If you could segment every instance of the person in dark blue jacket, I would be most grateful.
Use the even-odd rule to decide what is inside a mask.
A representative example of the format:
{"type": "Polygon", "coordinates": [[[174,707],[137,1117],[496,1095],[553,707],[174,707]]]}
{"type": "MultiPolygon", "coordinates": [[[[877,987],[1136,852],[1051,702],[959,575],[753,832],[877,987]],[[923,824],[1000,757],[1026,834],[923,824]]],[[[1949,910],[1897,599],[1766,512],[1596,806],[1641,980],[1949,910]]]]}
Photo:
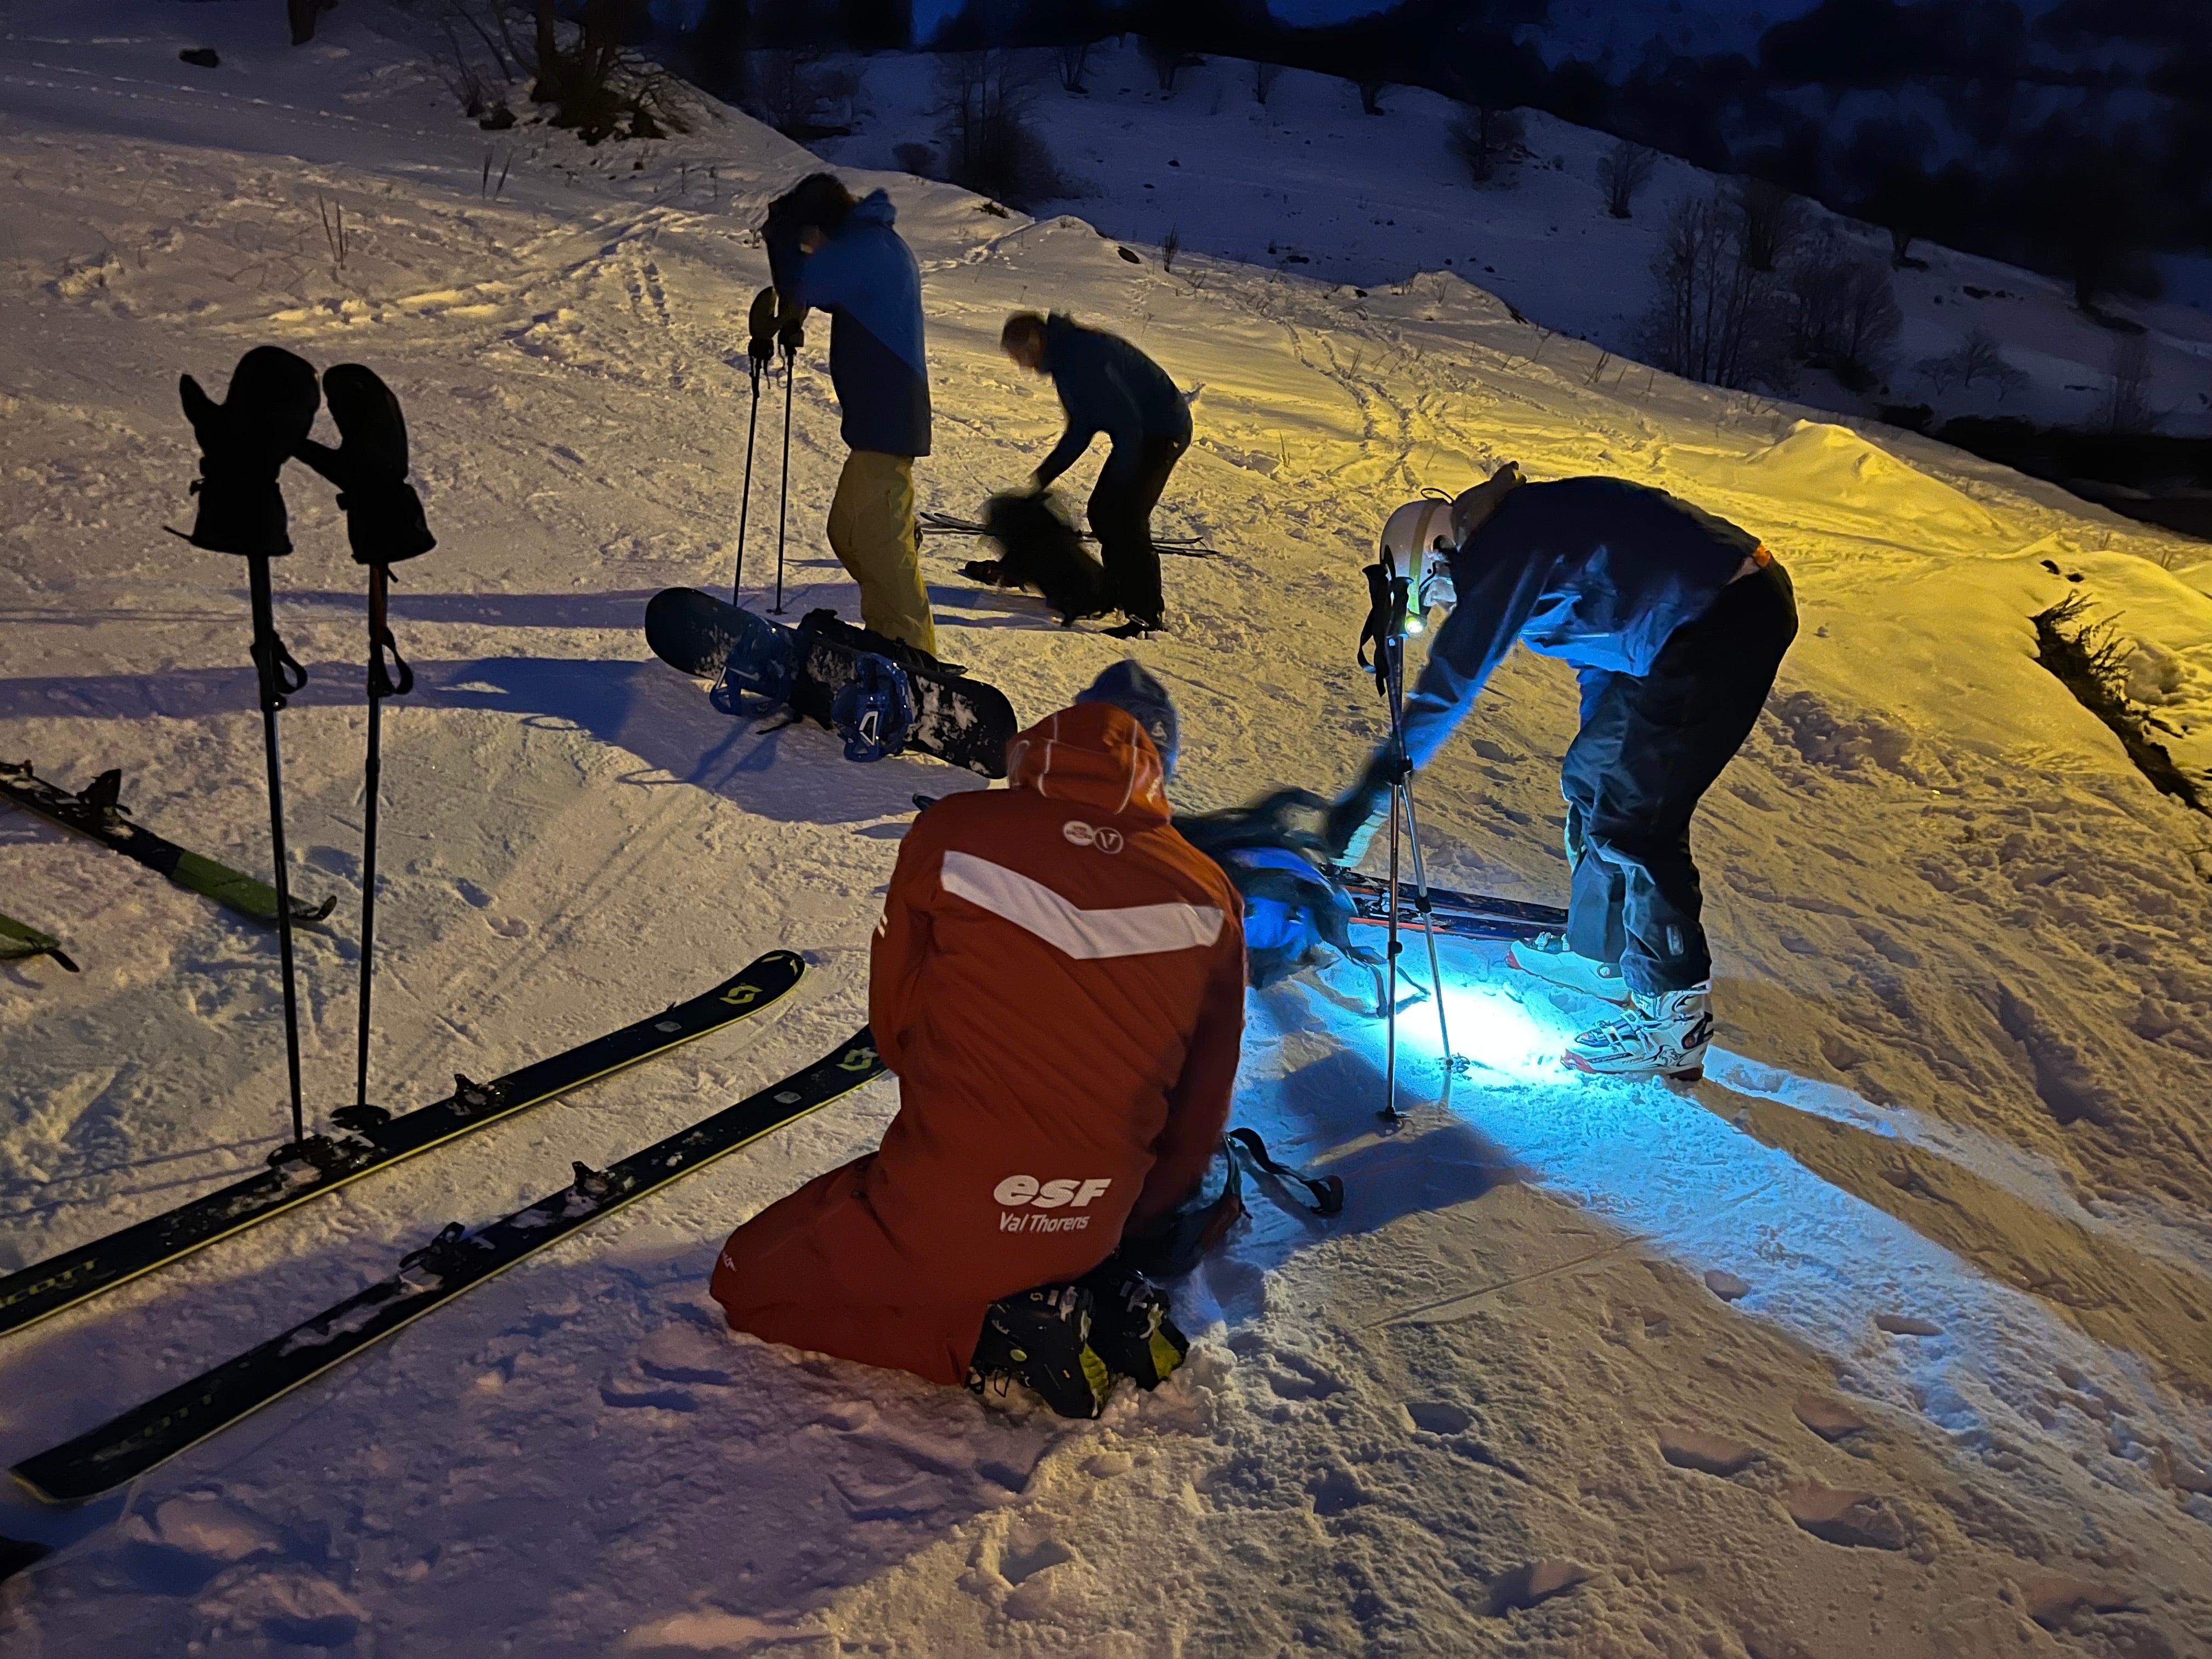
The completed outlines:
{"type": "Polygon", "coordinates": [[[1032,485],[1042,491],[1068,469],[1102,431],[1112,446],[1089,503],[1088,520],[1099,539],[1108,602],[1129,619],[1109,633],[1126,637],[1161,628],[1164,610],[1158,554],[1151,539],[1150,516],[1193,434],[1188,407],[1171,377],[1139,348],[1109,333],[1082,326],[1063,314],[1044,318],[1026,311],[1011,316],[1002,329],[1001,347],[1017,364],[1052,377],[1066,415],[1064,434],[1035,471],[1032,485]]]}
{"type": "Polygon", "coordinates": [[[1659,489],[1597,476],[1527,484],[1511,464],[1452,504],[1447,553],[1456,600],[1404,706],[1402,763],[1387,742],[1328,815],[1331,850],[1356,862],[1389,799],[1393,778],[1425,765],[1460,724],[1516,639],[1575,668],[1581,685],[1581,729],[1562,763],[1567,850],[1572,870],[1568,931],[1513,950],[1514,965],[1626,1006],[1624,1015],[1579,1035],[1565,1058],[1581,1070],[1625,1075],[1699,1076],[1711,1032],[1711,956],[1700,921],[1702,892],[1688,837],[1695,806],[1751,732],[1797,628],[1793,588],[1786,572],[1751,533],[1659,489]]]}
{"type": "Polygon", "coordinates": [[[915,459],[929,453],[931,415],[918,263],[895,228],[894,205],[880,189],[857,202],[832,173],[811,174],[772,204],[761,231],[768,251],[783,343],[794,349],[803,342],[802,320],[810,307],[832,313],[830,369],[842,412],[842,435],[850,449],[831,504],[826,532],[833,551],[860,586],[862,623],[868,629],[935,654],[933,621],[919,565],[912,471],[915,459]]]}

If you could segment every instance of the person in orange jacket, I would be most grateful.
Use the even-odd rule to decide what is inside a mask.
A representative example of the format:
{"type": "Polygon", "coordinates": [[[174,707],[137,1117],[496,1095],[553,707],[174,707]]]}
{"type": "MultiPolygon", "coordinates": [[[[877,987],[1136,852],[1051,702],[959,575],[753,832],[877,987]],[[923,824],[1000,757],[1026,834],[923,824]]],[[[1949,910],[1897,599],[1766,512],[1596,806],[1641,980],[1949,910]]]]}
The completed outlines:
{"type": "Polygon", "coordinates": [[[1008,789],[956,794],[928,806],[904,838],[872,950],[870,999],[874,1042],[900,1082],[901,1106],[877,1151],[817,1179],[736,1230],[720,1255],[711,1286],[733,1328],[769,1340],[974,1388],[1022,1382],[1064,1416],[1097,1416],[1115,1373],[1153,1387],[1188,1350],[1158,1289],[1112,1258],[1121,1241],[1166,1218],[1197,1191],[1226,1122],[1242,1039],[1244,981],[1241,901],[1225,875],[1171,828],[1163,781],[1176,758],[1176,718],[1163,688],[1135,662],[1124,662],[1009,745],[1008,789]]]}

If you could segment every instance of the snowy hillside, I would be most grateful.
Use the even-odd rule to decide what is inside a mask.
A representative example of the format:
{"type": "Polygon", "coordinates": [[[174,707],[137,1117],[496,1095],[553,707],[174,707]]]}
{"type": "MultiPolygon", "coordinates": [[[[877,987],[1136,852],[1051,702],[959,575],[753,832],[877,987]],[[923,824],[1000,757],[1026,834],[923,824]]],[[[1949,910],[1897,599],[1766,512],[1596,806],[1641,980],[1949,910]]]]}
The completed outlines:
{"type": "MultiPolygon", "coordinates": [[[[1133,44],[1097,47],[1080,98],[1042,78],[1031,112],[1054,161],[1081,193],[1040,210],[1078,213],[1110,234],[1156,247],[1174,234],[1184,250],[1371,289],[1448,270],[1498,295],[1534,323],[1631,357],[1656,288],[1651,268],[1672,204],[1685,195],[1710,196],[1717,180],[1686,162],[1663,156],[1626,222],[1609,216],[1598,172],[1611,137],[1528,111],[1525,159],[1478,185],[1449,144],[1456,105],[1421,88],[1389,88],[1382,118],[1363,114],[1356,87],[1334,77],[1284,70],[1264,106],[1254,100],[1251,64],[1222,58],[1183,72],[1168,96],[1133,44]]],[[[1928,268],[1894,273],[1905,326],[1879,388],[1863,397],[1810,370],[1799,394],[1822,408],[1868,415],[1882,403],[1929,404],[1939,416],[2014,414],[2045,424],[2094,426],[2112,385],[2118,336],[2076,312],[2064,282],[1924,242],[1913,250],[1928,268]],[[2025,383],[1929,376],[1918,365],[1953,356],[1977,328],[1993,335],[2025,383]]],[[[893,168],[896,144],[933,137],[941,98],[933,56],[888,54],[842,64],[860,76],[854,137],[824,142],[821,152],[848,165],[893,168]]],[[[2113,301],[2112,309],[2147,326],[2148,400],[2173,433],[2212,433],[2212,313],[2180,301],[2113,301]]],[[[1808,204],[1809,214],[1886,263],[1888,235],[1808,204]]]]}
{"type": "MultiPolygon", "coordinates": [[[[1447,949],[1455,1043],[1476,1061],[1437,1105],[1437,1052],[1418,1009],[1409,1123],[1376,1119],[1382,1036],[1350,979],[1254,998],[1237,1109],[1284,1155],[1341,1175],[1350,1201],[1323,1224],[1265,1190],[1231,1245],[1177,1292],[1194,1361],[1156,1395],[1123,1394],[1095,1425],[985,1409],[967,1395],[732,1337],[706,1297],[712,1255],[731,1225],[872,1143],[896,1103],[881,1083],[550,1251],[122,1492],[80,1511],[0,1499],[0,1535],[58,1547],[0,1589],[0,1654],[1135,1655],[1296,1652],[1863,1657],[2212,1654],[2212,836],[2036,662],[2031,616],[2076,592],[2141,643],[2178,760],[2204,775],[2212,731],[2212,572],[2196,546],[2112,517],[2050,488],[1925,441],[1722,395],[1518,320],[1546,317],[1525,208],[1580,201],[1588,256],[1553,280],[1595,333],[1644,258],[1601,221],[1586,155],[1498,197],[1498,229],[1424,159],[1386,203],[1352,135],[1404,134],[1425,105],[1358,129],[1348,115],[1341,160],[1259,171],[1269,140],[1202,90],[1127,112],[1109,193],[1079,204],[1091,224],[1000,216],[950,186],[884,174],[925,271],[937,452],[916,470],[921,507],[969,514],[1056,429],[1049,387],[994,349],[1007,311],[1049,303],[1139,339],[1194,396],[1197,432],[1162,527],[1226,556],[1168,562],[1172,631],[1134,647],[1178,699],[1180,805],[1336,786],[1379,734],[1372,685],[1352,665],[1361,575],[1388,509],[1516,458],[1536,477],[1605,471],[1678,490],[1757,531],[1797,583],[1804,626],[1767,714],[1700,816],[1725,1050],[1691,1090],[1570,1081],[1551,1058],[1592,1010],[1536,993],[1487,945],[1447,949]],[[1153,245],[1170,222],[1213,252],[1163,271],[1153,245]]],[[[420,685],[386,710],[379,1092],[399,1108],[702,991],[777,945],[805,952],[810,976],[782,1012],[489,1128],[0,1341],[0,1461],[12,1462],[137,1403],[387,1273],[448,1219],[488,1220],[811,1060],[865,1018],[866,945],[915,792],[977,781],[920,759],[845,763],[835,737],[805,726],[762,734],[711,708],[638,634],[645,600],[730,580],[748,398],[744,307],[766,278],[751,232],[768,198],[817,164],[772,133],[718,112],[685,137],[588,149],[545,128],[487,134],[457,112],[423,12],[352,0],[295,52],[245,6],[142,4],[127,22],[50,0],[0,7],[0,756],[80,786],[105,767],[151,826],[247,868],[266,862],[258,722],[240,567],[161,533],[191,510],[176,374],[221,383],[247,346],[375,367],[404,400],[438,549],[400,570],[394,623],[420,685]]],[[[257,1166],[283,1136],[283,1066],[270,939],[149,872],[16,813],[0,813],[0,910],[63,933],[84,972],[0,965],[0,1271],[112,1231],[257,1166]]],[[[278,571],[278,622],[313,678],[283,718],[297,886],[339,898],[327,930],[301,935],[317,1109],[344,1098],[359,917],[362,583],[317,485],[291,491],[298,551],[278,571]]],[[[1519,655],[1419,787],[1439,879],[1557,898],[1558,762],[1575,693],[1557,666],[1519,655]]],[[[956,542],[925,550],[945,653],[1002,687],[1025,716],[1056,708],[1121,652],[1036,602],[963,586],[956,542]]],[[[854,594],[817,532],[842,453],[817,337],[795,386],[789,581],[794,611],[854,594]]],[[[747,586],[771,580],[773,487],[756,484],[747,586]]]]}

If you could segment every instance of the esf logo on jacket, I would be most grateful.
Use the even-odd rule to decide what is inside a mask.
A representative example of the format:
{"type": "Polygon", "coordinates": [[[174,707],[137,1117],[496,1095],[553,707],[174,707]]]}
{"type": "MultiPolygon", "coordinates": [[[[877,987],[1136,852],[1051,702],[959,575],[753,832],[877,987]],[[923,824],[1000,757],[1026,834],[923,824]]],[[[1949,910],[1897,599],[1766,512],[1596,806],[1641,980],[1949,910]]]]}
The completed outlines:
{"type": "Polygon", "coordinates": [[[1038,1180],[1024,1174],[1003,1178],[992,1191],[995,1202],[1005,1207],[999,1220],[1000,1231],[1012,1232],[1055,1232],[1088,1230],[1090,1215],[1054,1215],[1039,1212],[1063,1209],[1083,1209],[1106,1193],[1112,1184],[1110,1178],[1038,1180]]]}
{"type": "Polygon", "coordinates": [[[1080,847],[1095,847],[1097,850],[1109,854],[1119,854],[1124,844],[1124,837],[1120,830],[1111,826],[1097,828],[1082,821],[1071,819],[1063,823],[1062,836],[1072,844],[1080,847]]]}

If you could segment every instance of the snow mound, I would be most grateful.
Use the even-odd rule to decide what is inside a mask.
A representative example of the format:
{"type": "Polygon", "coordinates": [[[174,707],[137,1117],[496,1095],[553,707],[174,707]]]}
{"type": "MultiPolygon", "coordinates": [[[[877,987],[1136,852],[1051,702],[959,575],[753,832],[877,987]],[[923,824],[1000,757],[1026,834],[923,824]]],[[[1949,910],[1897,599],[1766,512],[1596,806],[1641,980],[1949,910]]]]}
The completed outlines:
{"type": "Polygon", "coordinates": [[[1926,474],[1842,425],[1800,419],[1784,439],[1748,458],[1734,470],[1738,488],[1786,501],[1819,504],[1826,519],[1856,518],[1878,524],[1884,539],[1901,539],[1900,532],[1910,526],[1920,539],[1931,533],[1964,543],[1994,534],[1998,525],[1984,508],[1957,489],[1926,474]]]}

